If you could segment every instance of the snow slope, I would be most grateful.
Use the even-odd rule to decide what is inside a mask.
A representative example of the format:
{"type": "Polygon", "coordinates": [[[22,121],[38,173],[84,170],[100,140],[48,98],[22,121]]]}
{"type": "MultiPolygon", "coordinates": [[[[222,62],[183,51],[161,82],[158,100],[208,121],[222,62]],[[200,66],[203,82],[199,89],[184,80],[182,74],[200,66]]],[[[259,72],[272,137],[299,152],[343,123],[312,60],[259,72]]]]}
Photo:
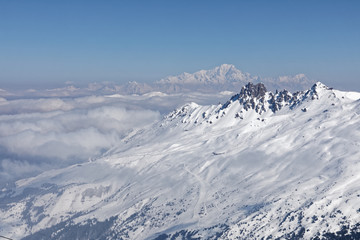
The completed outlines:
{"type": "Polygon", "coordinates": [[[64,168],[45,172],[35,177],[18,181],[15,186],[9,186],[0,191],[0,235],[26,239],[285,239],[333,239],[351,235],[355,239],[359,237],[360,207],[360,123],[360,93],[343,92],[331,89],[318,82],[309,90],[292,94],[286,91],[273,93],[266,91],[265,85],[248,83],[225,104],[206,106],[190,103],[170,113],[152,127],[132,132],[122,142],[98,159],[64,168]]]}

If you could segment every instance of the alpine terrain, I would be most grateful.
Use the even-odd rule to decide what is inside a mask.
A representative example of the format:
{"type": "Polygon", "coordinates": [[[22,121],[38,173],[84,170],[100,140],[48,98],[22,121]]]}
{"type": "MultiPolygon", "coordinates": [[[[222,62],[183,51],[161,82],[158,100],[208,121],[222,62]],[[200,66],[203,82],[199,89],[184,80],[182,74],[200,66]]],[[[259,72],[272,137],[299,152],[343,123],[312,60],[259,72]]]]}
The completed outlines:
{"type": "MultiPolygon", "coordinates": [[[[360,239],[360,93],[334,90],[319,82],[315,84],[308,90],[292,93],[286,90],[271,92],[261,83],[251,83],[256,80],[244,74],[235,76],[251,82],[243,86],[240,91],[225,103],[206,106],[190,103],[170,113],[152,126],[131,132],[120,144],[97,159],[63,168],[47,171],[34,177],[20,180],[0,190],[0,235],[16,239],[234,239],[360,239]]],[[[177,80],[170,78],[161,83],[175,84],[177,80]]]]}

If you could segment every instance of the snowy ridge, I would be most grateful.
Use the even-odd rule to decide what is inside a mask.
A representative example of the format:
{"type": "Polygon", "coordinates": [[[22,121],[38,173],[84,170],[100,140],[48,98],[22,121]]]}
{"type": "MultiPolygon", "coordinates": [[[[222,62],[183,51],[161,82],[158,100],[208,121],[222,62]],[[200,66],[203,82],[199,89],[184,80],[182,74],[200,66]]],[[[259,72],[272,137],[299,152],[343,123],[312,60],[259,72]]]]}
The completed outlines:
{"type": "Polygon", "coordinates": [[[311,89],[293,94],[286,91],[269,93],[263,84],[247,84],[225,104],[202,106],[195,103],[187,104],[165,116],[162,120],[151,127],[133,132],[118,146],[110,150],[99,159],[57,170],[49,171],[35,177],[18,181],[16,185],[2,189],[0,196],[0,234],[19,239],[118,239],[330,239],[345,237],[359,238],[360,228],[360,179],[358,175],[360,168],[360,93],[343,92],[331,89],[317,82],[311,89]]]}
{"type": "MultiPolygon", "coordinates": [[[[332,90],[320,82],[313,85],[311,89],[304,91],[293,93],[293,94],[286,90],[280,91],[276,91],[276,93],[268,92],[264,84],[262,83],[254,84],[249,82],[248,84],[241,88],[240,92],[234,95],[224,104],[220,104],[217,106],[200,106],[195,103],[186,104],[181,108],[177,109],[164,118],[168,119],[181,118],[182,123],[190,122],[196,124],[201,124],[204,122],[212,124],[213,123],[220,122],[220,124],[224,124],[228,121],[221,120],[225,115],[235,119],[237,118],[243,120],[246,115],[250,115],[257,118],[266,116],[269,117],[283,108],[286,107],[291,110],[302,104],[311,100],[319,99],[319,95],[326,94],[326,92],[332,90]]],[[[336,98],[335,92],[331,91],[331,97],[336,98]]],[[[307,111],[306,107],[300,109],[304,112],[307,111]]],[[[232,120],[230,124],[235,124],[232,120]]]]}

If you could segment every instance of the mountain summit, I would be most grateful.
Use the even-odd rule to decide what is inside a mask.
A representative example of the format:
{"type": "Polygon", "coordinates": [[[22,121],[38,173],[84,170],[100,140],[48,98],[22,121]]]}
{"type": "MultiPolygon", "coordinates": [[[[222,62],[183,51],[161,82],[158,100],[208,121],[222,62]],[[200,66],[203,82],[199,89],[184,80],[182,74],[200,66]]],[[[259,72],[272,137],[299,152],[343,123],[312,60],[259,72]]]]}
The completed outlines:
{"type": "Polygon", "coordinates": [[[201,84],[220,84],[237,83],[241,83],[242,85],[247,82],[250,82],[258,80],[258,76],[252,76],[248,73],[244,73],[236,68],[234,65],[228,64],[223,64],[210,70],[201,70],[192,74],[188,73],[184,73],[177,76],[170,76],[164,79],[158,81],[155,83],[162,84],[190,84],[194,85],[201,84]]]}

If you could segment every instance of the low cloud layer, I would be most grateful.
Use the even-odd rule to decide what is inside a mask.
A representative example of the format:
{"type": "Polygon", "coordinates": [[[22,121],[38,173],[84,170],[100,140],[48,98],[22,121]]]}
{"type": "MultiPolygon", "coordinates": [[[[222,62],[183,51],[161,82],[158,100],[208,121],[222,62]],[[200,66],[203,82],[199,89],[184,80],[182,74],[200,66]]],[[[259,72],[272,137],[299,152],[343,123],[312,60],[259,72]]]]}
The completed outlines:
{"type": "Polygon", "coordinates": [[[138,107],[127,108],[125,104],[114,99],[102,97],[87,97],[71,99],[22,99],[10,101],[2,101],[0,105],[0,183],[35,174],[47,169],[61,167],[99,157],[103,152],[119,143],[124,136],[134,128],[140,128],[152,123],[161,117],[159,112],[138,107]]]}
{"type": "Polygon", "coordinates": [[[117,146],[124,137],[134,129],[142,128],[161,119],[162,115],[166,114],[172,110],[188,102],[196,102],[200,104],[216,104],[229,98],[229,92],[216,95],[212,94],[177,94],[169,95],[156,93],[127,96],[122,95],[55,98],[36,98],[28,99],[20,98],[9,100],[4,98],[0,102],[0,187],[10,181],[35,175],[49,169],[63,167],[96,158],[109,149],[117,146]]]}

